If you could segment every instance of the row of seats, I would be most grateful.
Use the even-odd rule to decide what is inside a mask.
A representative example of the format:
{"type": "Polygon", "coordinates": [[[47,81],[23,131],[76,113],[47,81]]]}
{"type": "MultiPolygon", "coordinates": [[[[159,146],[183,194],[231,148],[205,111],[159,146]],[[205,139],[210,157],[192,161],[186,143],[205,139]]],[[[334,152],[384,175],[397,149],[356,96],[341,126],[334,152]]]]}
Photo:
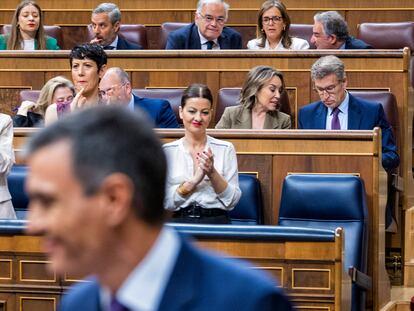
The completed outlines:
{"type": "MultiPolygon", "coordinates": [[[[365,292],[361,288],[369,289],[370,278],[366,275],[367,267],[368,235],[368,215],[365,190],[363,182],[359,177],[350,175],[293,174],[286,177],[283,184],[279,214],[278,225],[284,227],[292,227],[335,230],[338,226],[345,230],[345,257],[344,261],[345,267],[349,267],[353,278],[356,283],[353,287],[352,310],[362,310],[365,305],[365,292]]],[[[253,225],[262,224],[262,206],[260,184],[258,180],[254,175],[244,174],[239,174],[239,182],[242,193],[241,200],[230,214],[232,224],[241,225],[253,225]]],[[[28,203],[28,199],[23,187],[27,172],[27,166],[14,166],[8,178],[9,188],[12,195],[12,201],[19,219],[24,219],[28,203]]],[[[183,225],[178,224],[181,228],[193,234],[217,234],[215,226],[183,225]]],[[[236,236],[248,233],[250,227],[241,227],[236,236]]],[[[296,234],[300,235],[301,229],[296,229],[296,234]]],[[[223,225],[219,231],[223,231],[223,225]]],[[[257,230],[254,226],[251,230],[257,230]]]]}
{"type": "MultiPolygon", "coordinates": [[[[414,51],[414,22],[396,22],[394,23],[363,23],[359,25],[357,37],[377,49],[399,49],[405,47],[410,47],[411,51],[414,51]]],[[[148,48],[147,32],[145,26],[141,24],[121,24],[120,32],[124,37],[130,41],[141,45],[144,49],[148,48]]],[[[309,24],[291,24],[290,29],[290,34],[295,37],[300,37],[310,42],[311,48],[316,48],[310,41],[312,34],[312,29],[313,25],[309,24]]],[[[161,32],[159,40],[159,49],[164,49],[166,44],[167,37],[170,32],[189,24],[187,23],[167,22],[161,25],[161,32]]],[[[44,26],[46,34],[55,38],[58,42],[58,46],[64,46],[62,32],[60,26],[44,26]]],[[[91,25],[87,25],[87,37],[85,41],[90,41],[94,36],[91,25]]],[[[5,34],[10,33],[11,25],[4,25],[1,32],[5,34]]]]}
{"type": "MultiPolygon", "coordinates": [[[[256,225],[263,224],[263,208],[261,190],[259,181],[254,174],[240,173],[239,176],[239,185],[242,192],[242,196],[237,206],[230,213],[232,224],[239,224],[256,225]]],[[[27,174],[27,166],[23,165],[14,165],[8,177],[8,185],[12,198],[12,202],[18,219],[26,219],[26,216],[29,200],[24,188],[24,185],[27,174]]]]}

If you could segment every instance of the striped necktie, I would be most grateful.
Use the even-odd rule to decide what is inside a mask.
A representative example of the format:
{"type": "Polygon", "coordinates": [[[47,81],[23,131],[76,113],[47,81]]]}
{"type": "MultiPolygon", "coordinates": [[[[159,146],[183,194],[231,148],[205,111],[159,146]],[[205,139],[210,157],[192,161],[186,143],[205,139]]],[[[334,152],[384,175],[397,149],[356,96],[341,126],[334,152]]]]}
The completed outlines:
{"type": "Polygon", "coordinates": [[[337,107],[335,108],[334,108],[332,113],[331,128],[333,130],[340,130],[341,128],[339,119],[338,115],[340,111],[338,107],[337,107]]]}

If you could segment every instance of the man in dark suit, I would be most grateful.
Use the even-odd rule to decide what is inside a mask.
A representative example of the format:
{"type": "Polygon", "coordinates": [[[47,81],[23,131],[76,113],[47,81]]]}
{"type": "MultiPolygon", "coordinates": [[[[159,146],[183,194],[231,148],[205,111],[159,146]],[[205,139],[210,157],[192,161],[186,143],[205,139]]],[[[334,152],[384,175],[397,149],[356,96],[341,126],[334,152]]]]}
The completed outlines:
{"type": "Polygon", "coordinates": [[[178,128],[179,126],[174,112],[171,107],[170,103],[166,100],[160,99],[156,99],[140,98],[132,93],[132,87],[127,73],[123,69],[116,67],[108,69],[102,78],[99,85],[100,93],[101,97],[106,104],[118,104],[126,106],[131,110],[140,109],[144,111],[152,121],[155,127],[160,128],[178,128]]]}
{"type": "Polygon", "coordinates": [[[310,41],[315,45],[317,49],[369,49],[373,48],[364,42],[349,35],[347,23],[339,13],[335,11],[329,11],[325,12],[317,13],[314,17],[313,34],[310,41]]]}
{"type": "Polygon", "coordinates": [[[239,33],[229,27],[224,27],[228,15],[229,5],[221,0],[200,0],[198,3],[195,15],[195,22],[190,24],[170,33],[167,39],[166,49],[196,49],[200,50],[235,49],[242,49],[242,40],[239,33]]]}
{"type": "MultiPolygon", "coordinates": [[[[353,96],[346,91],[347,81],[343,62],[335,56],[331,55],[321,58],[312,65],[311,74],[315,89],[321,100],[300,108],[298,116],[299,129],[356,130],[371,130],[375,127],[380,127],[382,134],[382,167],[391,174],[394,169],[398,167],[400,161],[391,126],[386,119],[384,110],[381,104],[364,100],[353,96]]],[[[392,189],[391,182],[391,178],[388,181],[388,198],[386,210],[386,227],[390,226],[396,218],[394,207],[395,203],[394,200],[395,193],[392,189]]]]}
{"type": "Polygon", "coordinates": [[[391,126],[387,121],[385,115],[384,110],[381,104],[367,101],[353,96],[346,91],[347,81],[343,62],[335,56],[331,55],[321,58],[312,65],[311,74],[315,89],[321,100],[302,107],[299,112],[298,116],[299,128],[304,129],[325,129],[329,130],[333,129],[344,130],[371,130],[375,127],[380,127],[382,131],[382,165],[388,171],[396,168],[399,164],[399,158],[393,135],[391,126]]]}
{"type": "Polygon", "coordinates": [[[129,41],[124,38],[118,34],[120,29],[121,13],[119,9],[115,4],[111,3],[102,3],[93,10],[91,19],[92,27],[95,37],[89,42],[99,44],[108,50],[123,50],[142,49],[143,47],[135,43],[129,41]]]}
{"type": "Polygon", "coordinates": [[[195,248],[174,230],[163,225],[165,217],[164,200],[167,163],[159,141],[148,122],[142,116],[116,106],[100,106],[74,113],[46,128],[33,137],[27,149],[30,172],[27,182],[27,188],[30,198],[28,230],[30,234],[43,234],[51,264],[59,274],[66,273],[79,276],[93,275],[88,279],[92,282],[78,284],[63,297],[61,311],[138,310],[161,310],[170,311],[193,310],[235,310],[240,311],[271,310],[286,311],[291,310],[290,304],[271,280],[257,271],[249,269],[230,259],[223,259],[195,248]]]}

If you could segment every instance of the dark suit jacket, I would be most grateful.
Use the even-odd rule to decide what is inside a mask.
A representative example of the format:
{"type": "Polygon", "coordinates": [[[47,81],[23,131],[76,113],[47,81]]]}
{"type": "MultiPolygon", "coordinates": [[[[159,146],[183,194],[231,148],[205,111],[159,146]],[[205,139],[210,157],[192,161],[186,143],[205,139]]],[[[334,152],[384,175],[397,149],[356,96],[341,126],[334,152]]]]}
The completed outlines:
{"type": "MultiPolygon", "coordinates": [[[[371,130],[375,127],[380,127],[382,131],[382,165],[387,171],[397,167],[399,164],[399,158],[391,127],[386,119],[382,105],[377,103],[370,102],[353,96],[349,93],[348,124],[348,130],[371,130]]],[[[320,101],[304,106],[299,110],[298,119],[299,129],[325,129],[326,127],[327,107],[320,101]]]]}
{"type": "MultiPolygon", "coordinates": [[[[258,310],[265,311],[275,310],[282,311],[292,310],[290,304],[273,282],[262,275],[229,259],[221,259],[210,255],[205,252],[196,249],[183,239],[181,248],[174,268],[165,290],[158,309],[160,311],[206,311],[217,310],[254,311],[258,310]]],[[[78,284],[63,298],[60,311],[101,311],[99,303],[99,285],[95,279],[91,282],[78,284]]]]}
{"type": "Polygon", "coordinates": [[[154,123],[154,127],[159,128],[178,128],[180,127],[177,121],[176,116],[174,112],[171,107],[170,103],[166,100],[160,99],[156,99],[142,98],[134,95],[134,104],[135,108],[143,109],[154,123]]]}
{"type": "MultiPolygon", "coordinates": [[[[191,24],[178,29],[170,33],[167,39],[166,49],[201,49],[200,37],[198,31],[198,29],[195,23],[191,23],[191,24]]],[[[218,39],[218,42],[220,46],[220,49],[242,49],[242,39],[240,34],[236,31],[228,27],[224,27],[222,32],[218,39]]]]}
{"type": "Polygon", "coordinates": [[[124,38],[120,35],[118,35],[118,41],[116,49],[119,50],[129,50],[142,49],[144,48],[140,45],[129,41],[124,38]]]}
{"type": "Polygon", "coordinates": [[[357,39],[351,36],[348,36],[347,40],[345,42],[345,49],[372,49],[372,46],[371,46],[367,44],[363,41],[359,39],[357,39]]]}

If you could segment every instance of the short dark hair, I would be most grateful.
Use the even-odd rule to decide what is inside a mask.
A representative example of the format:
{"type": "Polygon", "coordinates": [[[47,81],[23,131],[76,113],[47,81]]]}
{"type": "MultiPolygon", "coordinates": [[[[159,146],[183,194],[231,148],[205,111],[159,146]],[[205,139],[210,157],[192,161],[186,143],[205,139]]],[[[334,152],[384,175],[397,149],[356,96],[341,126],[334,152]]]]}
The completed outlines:
{"type": "Polygon", "coordinates": [[[71,51],[69,56],[70,58],[70,66],[72,67],[73,58],[74,59],[89,59],[95,62],[97,66],[99,72],[102,67],[103,66],[107,64],[107,55],[103,47],[97,44],[91,44],[87,43],[85,44],[81,44],[74,47],[71,51]]]}
{"type": "Polygon", "coordinates": [[[207,86],[203,84],[199,84],[195,83],[196,84],[191,84],[183,93],[181,100],[181,106],[183,109],[185,105],[187,100],[191,98],[202,98],[206,99],[210,101],[211,105],[213,104],[213,97],[210,90],[207,86]]]}
{"type": "Polygon", "coordinates": [[[28,143],[26,151],[29,156],[40,149],[62,141],[67,141],[71,146],[71,154],[73,173],[82,186],[85,195],[92,195],[98,190],[103,180],[109,175],[115,173],[122,173],[129,177],[134,186],[133,207],[137,217],[149,224],[159,224],[163,222],[165,214],[163,205],[165,193],[166,161],[159,139],[154,132],[151,125],[144,117],[137,113],[132,113],[124,107],[108,106],[99,106],[76,112],[40,131],[28,143]]]}

